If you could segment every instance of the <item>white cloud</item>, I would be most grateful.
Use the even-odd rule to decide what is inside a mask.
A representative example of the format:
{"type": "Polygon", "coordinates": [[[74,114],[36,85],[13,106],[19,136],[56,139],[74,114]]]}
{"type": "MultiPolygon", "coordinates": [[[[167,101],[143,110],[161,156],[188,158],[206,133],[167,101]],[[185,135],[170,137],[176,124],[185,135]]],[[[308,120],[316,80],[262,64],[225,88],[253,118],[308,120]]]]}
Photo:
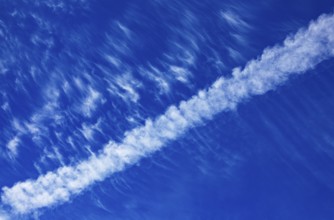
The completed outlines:
{"type": "Polygon", "coordinates": [[[99,104],[104,103],[105,101],[102,95],[102,94],[90,87],[88,89],[88,94],[86,98],[85,98],[81,107],[81,110],[83,114],[87,117],[91,117],[94,111],[95,111],[99,104]]]}
{"type": "Polygon", "coordinates": [[[86,139],[89,140],[93,140],[95,132],[97,131],[102,132],[101,128],[100,127],[102,120],[100,117],[97,122],[95,124],[91,124],[83,123],[82,124],[81,132],[86,139]]]}
{"type": "Polygon", "coordinates": [[[4,211],[0,210],[0,220],[9,220],[10,219],[8,215],[8,213],[7,215],[4,211]]]}
{"type": "Polygon", "coordinates": [[[147,68],[141,68],[139,69],[139,73],[143,76],[149,79],[155,83],[156,83],[157,86],[159,90],[160,94],[170,92],[170,87],[169,82],[170,80],[168,74],[165,74],[161,71],[155,67],[150,64],[149,63],[147,68]]]}
{"type": "Polygon", "coordinates": [[[106,54],[105,56],[104,54],[104,58],[111,64],[117,68],[120,68],[121,64],[122,66],[120,59],[119,59],[114,56],[106,54]]]}
{"type": "Polygon", "coordinates": [[[126,72],[113,78],[113,80],[108,80],[109,86],[108,90],[111,94],[116,95],[120,97],[125,101],[130,101],[136,103],[140,98],[140,96],[137,90],[141,87],[142,87],[142,83],[135,78],[131,73],[132,72],[126,72]]]}
{"type": "Polygon", "coordinates": [[[189,71],[186,69],[182,67],[178,66],[171,65],[170,67],[170,71],[175,75],[177,80],[181,82],[186,83],[188,82],[188,77],[191,75],[189,71]]]}
{"type": "Polygon", "coordinates": [[[20,145],[20,140],[17,136],[15,137],[8,142],[7,147],[7,148],[12,156],[16,157],[18,153],[18,148],[17,150],[19,143],[20,145]]]}
{"type": "Polygon", "coordinates": [[[14,211],[21,213],[27,213],[39,208],[55,205],[69,200],[72,196],[81,192],[87,187],[95,182],[101,181],[112,174],[121,171],[128,166],[134,164],[141,158],[161,149],[167,142],[177,139],[189,129],[205,121],[214,117],[217,113],[235,108],[238,103],[253,95],[260,95],[276,87],[286,80],[290,74],[301,73],[313,68],[322,61],[334,56],[334,15],[326,15],[320,17],[316,22],[312,22],[307,30],[301,30],[295,35],[286,39],[283,45],[266,49],[260,57],[247,63],[244,69],[237,68],[233,70],[232,77],[228,79],[220,78],[209,88],[201,91],[187,101],[182,101],[178,107],[172,106],[163,114],[155,119],[147,119],[144,125],[127,132],[122,143],[117,144],[111,142],[104,147],[102,151],[81,162],[74,166],[64,166],[40,176],[35,180],[28,180],[16,183],[13,187],[3,187],[2,202],[12,207],[14,211]]]}
{"type": "Polygon", "coordinates": [[[231,47],[227,47],[227,51],[228,51],[230,57],[235,60],[239,61],[243,59],[243,58],[242,54],[238,51],[234,49],[231,47]]]}
{"type": "Polygon", "coordinates": [[[241,29],[250,28],[249,24],[246,23],[237,13],[230,10],[223,10],[225,11],[221,11],[221,16],[226,23],[232,27],[236,29],[241,29]]]}

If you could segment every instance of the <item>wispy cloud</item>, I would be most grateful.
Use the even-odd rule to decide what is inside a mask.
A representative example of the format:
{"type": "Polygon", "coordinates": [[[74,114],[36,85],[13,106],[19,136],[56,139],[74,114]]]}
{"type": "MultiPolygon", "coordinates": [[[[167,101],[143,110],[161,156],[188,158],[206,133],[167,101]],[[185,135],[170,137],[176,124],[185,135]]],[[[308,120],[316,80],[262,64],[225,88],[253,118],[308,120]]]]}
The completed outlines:
{"type": "Polygon", "coordinates": [[[125,73],[112,78],[112,80],[107,80],[109,85],[108,91],[112,94],[116,95],[122,98],[125,102],[130,101],[136,103],[140,98],[140,96],[137,90],[141,87],[142,87],[142,83],[134,77],[131,73],[132,72],[125,72],[125,73]]]}
{"type": "Polygon", "coordinates": [[[30,212],[36,209],[50,206],[67,201],[74,195],[82,192],[85,188],[94,183],[102,180],[114,173],[121,171],[128,166],[135,163],[141,158],[147,156],[160,149],[169,142],[177,139],[191,128],[213,118],[217,113],[234,109],[237,104],[253,95],[259,95],[275,88],[286,80],[290,74],[302,73],[313,68],[322,61],[334,56],[334,15],[323,15],[316,22],[312,22],[307,29],[300,30],[297,34],[286,39],[283,44],[265,50],[260,57],[247,63],[244,69],[238,68],[233,70],[232,77],[228,79],[220,78],[208,89],[199,91],[198,94],[186,101],[182,101],[178,106],[170,106],[165,113],[154,119],[147,119],[145,125],[126,132],[123,140],[120,144],[111,142],[104,147],[102,151],[81,162],[74,166],[64,166],[54,171],[42,175],[35,180],[28,180],[16,183],[13,187],[3,187],[2,202],[12,207],[15,212],[24,213],[30,212]]]}
{"type": "Polygon", "coordinates": [[[224,19],[227,24],[236,29],[246,29],[250,28],[250,25],[246,22],[236,13],[230,10],[225,10],[227,11],[221,11],[221,17],[224,19]]]}
{"type": "Polygon", "coordinates": [[[186,69],[182,67],[178,66],[171,65],[170,68],[170,72],[171,70],[172,74],[174,74],[177,80],[182,82],[187,83],[189,75],[191,75],[189,71],[186,69]]]}
{"type": "Polygon", "coordinates": [[[7,145],[7,149],[9,150],[10,154],[12,157],[16,157],[16,156],[18,153],[18,145],[20,144],[20,140],[17,136],[15,137],[9,141],[7,145]]]}
{"type": "Polygon", "coordinates": [[[87,96],[83,101],[81,108],[82,113],[87,117],[91,117],[93,113],[97,108],[99,104],[103,103],[105,101],[102,95],[102,94],[90,87],[89,87],[87,96]]]}

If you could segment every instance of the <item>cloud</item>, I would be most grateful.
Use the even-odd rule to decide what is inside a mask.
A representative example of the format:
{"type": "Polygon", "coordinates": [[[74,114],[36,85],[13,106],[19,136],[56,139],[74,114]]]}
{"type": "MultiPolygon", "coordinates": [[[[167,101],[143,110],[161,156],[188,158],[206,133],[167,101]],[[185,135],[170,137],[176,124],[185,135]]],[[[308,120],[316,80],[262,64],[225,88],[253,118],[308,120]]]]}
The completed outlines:
{"type": "Polygon", "coordinates": [[[162,93],[166,93],[170,92],[170,87],[169,83],[170,79],[168,78],[168,74],[164,74],[164,72],[155,67],[150,64],[149,64],[147,68],[141,68],[139,69],[139,73],[146,78],[152,81],[156,84],[159,89],[159,92],[162,93]]]}
{"type": "Polygon", "coordinates": [[[20,140],[17,136],[15,137],[9,141],[7,145],[7,149],[9,150],[11,156],[16,157],[18,153],[18,148],[17,150],[19,143],[20,145],[20,140]]]}
{"type": "Polygon", "coordinates": [[[182,67],[171,65],[170,67],[170,72],[171,70],[172,74],[174,74],[177,80],[181,82],[186,83],[188,82],[188,78],[190,74],[191,75],[189,71],[186,69],[182,67]]]}
{"type": "Polygon", "coordinates": [[[114,77],[112,81],[110,80],[108,81],[109,85],[108,91],[112,94],[115,94],[120,97],[125,101],[130,101],[136,103],[140,100],[140,96],[137,90],[141,87],[142,87],[142,83],[133,76],[131,72],[126,72],[121,75],[114,77]]]}
{"type": "Polygon", "coordinates": [[[236,13],[229,10],[225,10],[227,11],[221,11],[221,16],[225,22],[231,26],[232,27],[236,29],[248,29],[250,28],[249,24],[248,24],[236,13]]]}
{"type": "Polygon", "coordinates": [[[128,166],[134,164],[141,158],[149,155],[160,149],[169,142],[177,139],[191,128],[211,119],[218,113],[233,109],[241,102],[255,95],[260,95],[275,88],[288,79],[289,75],[304,72],[313,68],[322,61],[334,56],[334,15],[323,15],[316,21],[311,23],[307,29],[303,29],[293,36],[288,37],[283,44],[265,49],[261,56],[247,63],[244,69],[235,68],[230,78],[220,78],[212,84],[210,88],[200,91],[187,101],[183,101],[177,106],[170,106],[165,113],[154,119],[147,119],[144,125],[125,133],[123,141],[119,143],[110,142],[99,152],[73,166],[64,166],[40,176],[36,179],[19,182],[11,187],[3,187],[2,202],[10,206],[14,212],[23,213],[28,213],[37,209],[54,205],[68,201],[73,196],[79,193],[92,184],[102,180],[114,173],[122,171],[128,166]]]}
{"type": "Polygon", "coordinates": [[[0,220],[8,220],[9,219],[8,215],[0,211],[0,220]]]}
{"type": "Polygon", "coordinates": [[[97,109],[98,105],[106,101],[104,99],[102,95],[102,94],[90,87],[88,89],[88,93],[87,97],[83,100],[83,105],[82,103],[81,109],[82,113],[87,117],[91,117],[95,110],[97,109]]]}

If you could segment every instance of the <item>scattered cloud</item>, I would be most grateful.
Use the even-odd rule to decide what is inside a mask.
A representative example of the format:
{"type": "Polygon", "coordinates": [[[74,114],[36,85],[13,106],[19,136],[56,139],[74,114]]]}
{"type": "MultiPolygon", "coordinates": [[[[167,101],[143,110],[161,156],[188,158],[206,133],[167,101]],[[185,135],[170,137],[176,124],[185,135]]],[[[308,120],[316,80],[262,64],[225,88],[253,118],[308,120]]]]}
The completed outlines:
{"type": "Polygon", "coordinates": [[[138,90],[138,89],[142,87],[142,83],[133,76],[131,72],[126,72],[122,74],[114,77],[113,80],[108,80],[109,86],[108,91],[113,95],[115,95],[122,98],[125,102],[131,101],[131,102],[135,103],[139,101],[140,97],[138,90]]]}
{"type": "Polygon", "coordinates": [[[239,14],[230,10],[224,10],[222,11],[221,12],[221,16],[225,22],[233,28],[240,30],[241,29],[249,29],[250,27],[250,26],[243,18],[238,15],[239,14]]]}
{"type": "Polygon", "coordinates": [[[125,133],[123,141],[119,143],[110,142],[99,152],[73,166],[64,166],[40,176],[35,180],[28,180],[16,183],[13,187],[3,187],[2,201],[13,208],[16,213],[27,213],[37,209],[68,201],[72,196],[81,192],[90,185],[96,182],[101,181],[112,174],[121,171],[128,166],[134,164],[141,158],[147,156],[160,149],[170,141],[177,139],[191,128],[213,117],[220,112],[234,109],[237,104],[253,95],[259,95],[275,88],[285,81],[290,74],[302,73],[313,68],[322,61],[334,55],[334,31],[333,27],[334,15],[323,15],[316,21],[311,23],[307,29],[303,29],[293,36],[287,38],[282,45],[278,45],[264,50],[261,56],[254,60],[249,61],[243,69],[239,68],[234,69],[231,79],[220,78],[212,84],[210,88],[200,91],[187,101],[183,101],[177,106],[170,106],[165,113],[154,119],[147,119],[145,125],[136,128],[125,133]]]}
{"type": "Polygon", "coordinates": [[[170,86],[168,76],[164,75],[164,73],[155,67],[150,64],[149,63],[147,68],[141,68],[139,69],[139,73],[146,78],[154,82],[158,89],[160,94],[165,93],[169,93],[170,89],[170,86]]]}
{"type": "Polygon", "coordinates": [[[103,104],[105,101],[101,93],[94,89],[90,87],[89,86],[86,98],[83,101],[81,108],[82,113],[87,117],[91,117],[93,113],[97,108],[99,104],[103,104]]]}
{"type": "Polygon", "coordinates": [[[181,82],[186,83],[188,82],[188,79],[191,74],[188,70],[182,67],[178,66],[171,65],[170,68],[170,72],[171,70],[172,74],[174,74],[177,80],[181,82]]]}
{"type": "Polygon", "coordinates": [[[15,136],[17,137],[15,137],[8,142],[7,146],[6,146],[9,151],[11,156],[16,157],[18,153],[18,147],[20,143],[20,141],[19,137],[15,136]]]}
{"type": "Polygon", "coordinates": [[[253,28],[252,24],[251,26],[252,17],[248,11],[241,5],[234,5],[233,3],[225,6],[223,10],[220,11],[220,18],[221,18],[220,22],[226,36],[222,36],[230,40],[226,47],[227,52],[232,60],[239,62],[243,61],[244,62],[246,61],[241,52],[236,50],[235,48],[250,48],[250,43],[248,38],[248,34],[253,28]]]}

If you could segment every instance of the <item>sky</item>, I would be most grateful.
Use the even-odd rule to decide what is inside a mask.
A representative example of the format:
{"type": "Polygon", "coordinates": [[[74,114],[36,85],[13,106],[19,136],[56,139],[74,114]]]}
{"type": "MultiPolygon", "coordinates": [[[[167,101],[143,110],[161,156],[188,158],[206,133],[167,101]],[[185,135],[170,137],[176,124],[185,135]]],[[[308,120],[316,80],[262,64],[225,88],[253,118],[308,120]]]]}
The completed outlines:
{"type": "Polygon", "coordinates": [[[309,220],[334,218],[334,113],[334,3],[330,0],[284,0],[248,1],[212,0],[208,1],[182,0],[123,1],[115,0],[51,0],[39,1],[17,0],[0,0],[0,220],[20,219],[147,220],[227,220],[262,219],[309,220]]]}

